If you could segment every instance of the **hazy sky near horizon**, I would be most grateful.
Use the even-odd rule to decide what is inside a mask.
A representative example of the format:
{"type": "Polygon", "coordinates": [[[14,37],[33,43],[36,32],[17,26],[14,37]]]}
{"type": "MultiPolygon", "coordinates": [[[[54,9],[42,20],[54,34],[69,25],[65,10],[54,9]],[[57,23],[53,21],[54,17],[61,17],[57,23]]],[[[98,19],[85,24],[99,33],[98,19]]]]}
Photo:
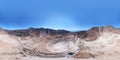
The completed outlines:
{"type": "Polygon", "coordinates": [[[112,25],[118,27],[120,26],[120,0],[0,0],[0,27],[7,29],[18,29],[31,27],[42,28],[40,27],[47,28],[58,29],[75,30],[81,30],[89,28],[95,26],[112,25]]]}

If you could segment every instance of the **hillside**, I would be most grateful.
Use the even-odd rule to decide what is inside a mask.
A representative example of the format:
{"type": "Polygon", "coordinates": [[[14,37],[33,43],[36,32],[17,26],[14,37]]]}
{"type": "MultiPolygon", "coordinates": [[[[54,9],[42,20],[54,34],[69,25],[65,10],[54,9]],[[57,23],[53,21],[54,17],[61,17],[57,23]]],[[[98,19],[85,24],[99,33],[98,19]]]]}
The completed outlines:
{"type": "Polygon", "coordinates": [[[115,28],[112,26],[103,26],[99,27],[94,27],[88,30],[82,31],[78,31],[74,32],[63,30],[57,30],[41,28],[33,28],[17,30],[12,30],[0,29],[0,60],[6,59],[6,60],[10,58],[12,60],[14,59],[17,60],[17,59],[22,60],[40,59],[45,60],[41,58],[44,58],[54,60],[54,58],[58,58],[58,60],[62,59],[64,60],[66,57],[70,59],[76,59],[97,60],[119,60],[120,50],[120,28],[115,28]],[[32,57],[29,57],[30,56],[32,57]]]}

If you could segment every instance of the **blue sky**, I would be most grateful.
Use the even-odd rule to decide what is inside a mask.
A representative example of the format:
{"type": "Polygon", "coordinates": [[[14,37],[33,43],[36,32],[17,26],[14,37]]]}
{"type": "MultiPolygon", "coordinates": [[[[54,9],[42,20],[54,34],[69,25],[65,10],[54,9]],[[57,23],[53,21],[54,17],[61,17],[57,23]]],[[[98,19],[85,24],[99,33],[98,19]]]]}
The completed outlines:
{"type": "Polygon", "coordinates": [[[80,30],[87,29],[91,27],[96,26],[112,25],[118,27],[120,26],[120,0],[0,0],[0,27],[7,29],[20,29],[32,27],[42,28],[40,27],[49,28],[58,29],[75,30],[80,30]]]}

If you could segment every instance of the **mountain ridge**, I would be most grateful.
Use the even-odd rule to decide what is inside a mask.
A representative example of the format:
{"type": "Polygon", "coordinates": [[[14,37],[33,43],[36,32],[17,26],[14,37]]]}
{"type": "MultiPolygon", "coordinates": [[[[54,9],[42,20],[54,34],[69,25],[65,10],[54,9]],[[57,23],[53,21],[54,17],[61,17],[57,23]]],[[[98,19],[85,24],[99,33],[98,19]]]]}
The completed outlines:
{"type": "MultiPolygon", "coordinates": [[[[115,44],[116,46],[117,41],[120,40],[120,28],[115,28],[112,26],[102,26],[100,27],[93,27],[87,30],[73,32],[65,30],[56,30],[52,29],[38,28],[31,28],[27,29],[13,30],[0,29],[0,43],[6,46],[0,46],[0,53],[15,53],[19,54],[22,53],[24,55],[36,56],[53,57],[62,57],[68,55],[70,53],[76,54],[73,56],[84,58],[90,58],[94,56],[101,54],[99,51],[102,52],[105,50],[107,50],[114,47],[115,44]]],[[[113,53],[115,54],[114,51],[113,53]]]]}
{"type": "Polygon", "coordinates": [[[112,26],[106,25],[108,26],[94,27],[93,27],[87,30],[73,32],[65,30],[57,30],[45,28],[31,28],[33,27],[26,29],[14,30],[10,30],[2,29],[1,27],[0,31],[2,31],[3,33],[3,31],[10,35],[12,35],[22,37],[34,36],[38,36],[38,37],[43,34],[44,35],[49,36],[47,35],[52,36],[56,36],[54,35],[58,36],[57,35],[64,37],[69,35],[76,36],[82,38],[90,38],[87,40],[93,40],[97,39],[98,35],[99,37],[101,33],[102,35],[103,32],[107,32],[120,33],[120,29],[119,28],[115,28],[112,26]]]}

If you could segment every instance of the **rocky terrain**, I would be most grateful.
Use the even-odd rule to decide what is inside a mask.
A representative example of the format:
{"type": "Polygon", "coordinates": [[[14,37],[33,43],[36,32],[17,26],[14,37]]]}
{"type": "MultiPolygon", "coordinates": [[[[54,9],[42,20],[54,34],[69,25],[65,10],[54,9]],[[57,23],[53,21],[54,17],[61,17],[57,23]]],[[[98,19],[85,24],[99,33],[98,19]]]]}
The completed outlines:
{"type": "Polygon", "coordinates": [[[71,31],[61,30],[57,30],[41,28],[33,28],[17,30],[8,30],[1,28],[0,29],[0,60],[49,60],[68,60],[66,59],[73,60],[109,60],[119,60],[120,58],[120,28],[115,28],[112,26],[102,26],[100,27],[94,27],[90,29],[82,31],[70,32],[71,31]]]}

